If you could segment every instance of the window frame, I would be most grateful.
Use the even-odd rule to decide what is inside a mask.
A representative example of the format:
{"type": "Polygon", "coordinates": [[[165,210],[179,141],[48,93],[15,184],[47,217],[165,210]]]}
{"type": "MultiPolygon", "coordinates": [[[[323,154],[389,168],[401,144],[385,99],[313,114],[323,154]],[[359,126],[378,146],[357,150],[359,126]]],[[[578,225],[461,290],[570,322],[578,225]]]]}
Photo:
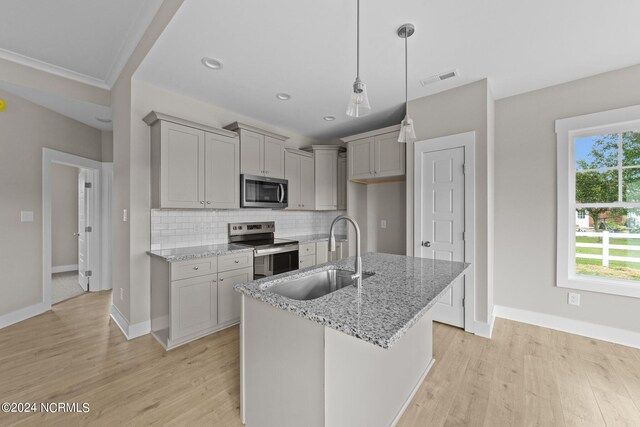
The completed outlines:
{"type": "MultiPolygon", "coordinates": [[[[556,287],[584,290],[609,294],[640,298],[640,281],[581,275],[576,274],[575,269],[576,244],[575,237],[575,220],[576,204],[575,177],[576,173],[575,160],[575,139],[580,137],[623,132],[640,129],[640,105],[557,120],[555,124],[557,143],[557,276],[556,287]]],[[[638,207],[639,203],[619,202],[605,203],[600,206],[625,208],[638,207]]],[[[588,204],[595,207],[599,204],[588,204]]]]}

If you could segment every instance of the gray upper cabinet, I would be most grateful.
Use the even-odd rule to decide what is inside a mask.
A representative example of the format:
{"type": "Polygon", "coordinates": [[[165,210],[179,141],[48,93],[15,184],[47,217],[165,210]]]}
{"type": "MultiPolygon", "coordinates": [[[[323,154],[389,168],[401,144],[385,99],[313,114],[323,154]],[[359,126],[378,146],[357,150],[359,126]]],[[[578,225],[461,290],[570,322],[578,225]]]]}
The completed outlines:
{"type": "Polygon", "coordinates": [[[400,177],[405,175],[406,144],[398,143],[399,125],[398,125],[341,139],[348,144],[348,176],[350,180],[364,180],[368,181],[383,180],[394,177],[400,177]]]}
{"type": "Polygon", "coordinates": [[[315,167],[313,154],[299,150],[293,149],[286,149],[285,160],[285,177],[288,181],[288,188],[289,192],[288,199],[288,210],[314,210],[315,200],[315,188],[314,184],[315,178],[314,173],[315,167]]]}
{"type": "Polygon", "coordinates": [[[152,208],[239,208],[239,141],[236,133],[151,111],[143,120],[151,127],[151,166],[152,208]]]}
{"type": "Polygon", "coordinates": [[[338,156],[341,146],[321,145],[313,145],[315,164],[315,210],[338,210],[338,156]]]}
{"type": "Polygon", "coordinates": [[[240,184],[239,177],[240,173],[239,158],[239,142],[237,138],[230,138],[210,133],[206,133],[205,138],[205,193],[206,207],[220,209],[233,209],[239,207],[239,202],[240,184]]]}
{"type": "Polygon", "coordinates": [[[240,137],[240,152],[241,164],[240,169],[243,174],[281,178],[285,178],[285,141],[289,138],[284,136],[280,135],[238,122],[225,126],[225,129],[237,132],[240,137]]]}

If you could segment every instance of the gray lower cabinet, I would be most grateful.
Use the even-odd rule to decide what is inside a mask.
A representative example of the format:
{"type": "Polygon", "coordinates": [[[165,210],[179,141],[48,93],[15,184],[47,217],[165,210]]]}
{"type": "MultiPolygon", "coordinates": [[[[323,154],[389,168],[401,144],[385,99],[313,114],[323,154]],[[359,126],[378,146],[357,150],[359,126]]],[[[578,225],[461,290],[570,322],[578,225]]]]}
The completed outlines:
{"type": "Polygon", "coordinates": [[[253,280],[253,252],[238,253],[170,263],[161,258],[151,257],[151,327],[153,336],[168,350],[193,340],[233,325],[239,323],[241,295],[233,289],[234,285],[253,280]]]}
{"type": "Polygon", "coordinates": [[[336,241],[336,251],[332,253],[328,253],[328,240],[321,241],[308,243],[303,243],[299,245],[299,268],[305,268],[331,261],[335,261],[348,257],[348,241],[336,241]]]}

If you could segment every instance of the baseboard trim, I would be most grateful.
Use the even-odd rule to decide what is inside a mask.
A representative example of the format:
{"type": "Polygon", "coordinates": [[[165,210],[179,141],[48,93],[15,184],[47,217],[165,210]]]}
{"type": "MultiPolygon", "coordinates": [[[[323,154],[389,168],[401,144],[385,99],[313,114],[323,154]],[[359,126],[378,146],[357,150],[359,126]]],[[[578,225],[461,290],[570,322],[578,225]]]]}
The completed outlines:
{"type": "Polygon", "coordinates": [[[475,335],[477,335],[489,339],[491,339],[496,317],[495,312],[491,317],[490,321],[486,323],[484,322],[475,322],[475,335]]]}
{"type": "Polygon", "coordinates": [[[12,312],[0,316],[0,329],[30,318],[48,311],[48,309],[44,303],[41,302],[24,308],[16,310],[12,312]]]}
{"type": "Polygon", "coordinates": [[[390,426],[395,427],[410,404],[413,398],[419,389],[427,375],[435,363],[435,359],[432,359],[423,373],[415,386],[406,400],[398,413],[392,422],[390,426]]]}
{"type": "Polygon", "coordinates": [[[114,304],[111,304],[110,309],[110,315],[113,320],[120,329],[127,339],[129,340],[151,333],[151,326],[150,321],[141,322],[131,325],[124,316],[114,304]]]}
{"type": "Polygon", "coordinates": [[[78,271],[79,266],[77,265],[79,264],[75,264],[73,265],[52,266],[51,271],[53,273],[60,273],[74,271],[78,271]]]}
{"type": "Polygon", "coordinates": [[[631,331],[568,318],[504,306],[495,306],[494,312],[495,316],[506,319],[534,325],[569,333],[635,348],[640,348],[640,333],[631,331]]]}

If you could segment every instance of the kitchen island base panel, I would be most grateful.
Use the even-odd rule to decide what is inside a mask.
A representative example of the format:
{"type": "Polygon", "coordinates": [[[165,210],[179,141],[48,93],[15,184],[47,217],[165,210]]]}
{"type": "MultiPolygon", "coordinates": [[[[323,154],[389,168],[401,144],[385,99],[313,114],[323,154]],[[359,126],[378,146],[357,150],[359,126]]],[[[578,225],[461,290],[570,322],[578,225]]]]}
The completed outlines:
{"type": "Polygon", "coordinates": [[[241,330],[241,413],[247,426],[383,426],[394,425],[399,419],[433,363],[432,350],[432,318],[429,312],[417,323],[390,349],[385,349],[243,295],[241,330]]]}

